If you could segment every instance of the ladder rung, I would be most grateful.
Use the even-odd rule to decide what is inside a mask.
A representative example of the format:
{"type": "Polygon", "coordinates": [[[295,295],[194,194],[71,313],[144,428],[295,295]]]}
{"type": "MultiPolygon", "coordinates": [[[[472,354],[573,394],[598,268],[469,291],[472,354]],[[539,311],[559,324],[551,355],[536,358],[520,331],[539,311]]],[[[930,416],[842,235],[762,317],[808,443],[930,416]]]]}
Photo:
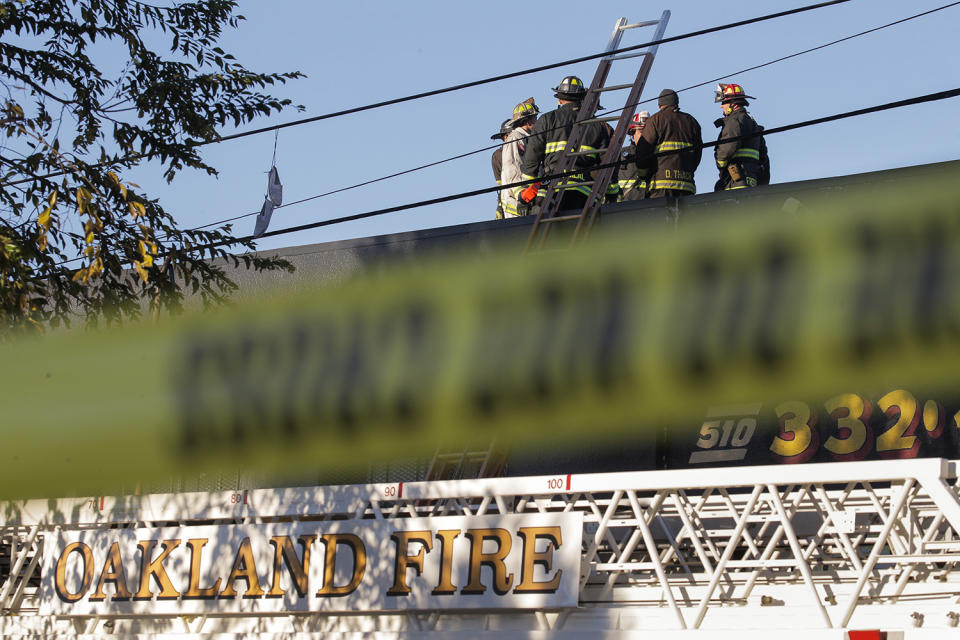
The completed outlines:
{"type": "Polygon", "coordinates": [[[642,51],[635,53],[631,53],[615,56],[609,59],[612,60],[610,61],[629,59],[643,56],[650,55],[648,51],[642,51]]]}
{"type": "Polygon", "coordinates": [[[572,151],[567,153],[568,156],[579,156],[594,155],[598,155],[606,151],[607,149],[606,147],[602,147],[594,150],[586,150],[572,151]]]}
{"type": "Polygon", "coordinates": [[[620,118],[620,116],[606,116],[608,117],[593,118],[582,120],[577,124],[584,124],[601,122],[605,122],[618,121],[620,118]]]}
{"type": "Polygon", "coordinates": [[[571,188],[583,186],[591,186],[595,183],[592,181],[588,181],[586,182],[578,182],[570,183],[562,185],[558,185],[553,188],[556,190],[567,190],[571,188]]]}
{"type": "Polygon", "coordinates": [[[633,84],[623,84],[619,85],[615,85],[606,87],[602,87],[594,90],[594,91],[601,92],[613,91],[618,90],[629,89],[633,87],[633,84]]]}
{"type": "Polygon", "coordinates": [[[659,19],[654,21],[648,21],[635,23],[621,26],[620,29],[622,31],[629,29],[645,27],[650,26],[655,26],[660,23],[659,19]]]}
{"type": "Polygon", "coordinates": [[[551,222],[560,222],[565,221],[578,220],[581,218],[581,214],[572,214],[574,215],[556,216],[548,218],[543,218],[540,222],[541,224],[551,222]]]}

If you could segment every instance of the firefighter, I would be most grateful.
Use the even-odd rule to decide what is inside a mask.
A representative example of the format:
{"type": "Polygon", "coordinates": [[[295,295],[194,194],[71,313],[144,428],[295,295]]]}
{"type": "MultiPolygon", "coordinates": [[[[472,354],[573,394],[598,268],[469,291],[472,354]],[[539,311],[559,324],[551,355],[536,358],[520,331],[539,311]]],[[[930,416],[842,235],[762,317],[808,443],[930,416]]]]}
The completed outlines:
{"type": "Polygon", "coordinates": [[[769,160],[764,139],[762,135],[763,129],[746,110],[752,96],[747,95],[739,84],[718,84],[714,101],[721,103],[724,117],[714,123],[722,129],[718,140],[737,138],[717,145],[715,149],[716,164],[720,175],[715,187],[715,191],[746,188],[769,183],[769,160]]]}
{"type": "MultiPolygon", "coordinates": [[[[494,176],[498,186],[501,184],[500,179],[502,168],[502,156],[503,146],[501,145],[492,155],[492,165],[494,176]]],[[[507,119],[501,124],[500,131],[490,136],[491,140],[499,140],[504,141],[512,129],[509,125],[511,119],[507,119]]],[[[502,192],[498,192],[496,219],[501,219],[504,217],[502,201],[502,192]]]]}
{"type": "MultiPolygon", "coordinates": [[[[503,147],[502,167],[499,184],[511,184],[522,180],[522,169],[526,140],[534,128],[540,110],[535,103],[533,97],[515,106],[511,118],[508,122],[513,129],[506,138],[503,147]]],[[[516,217],[529,212],[527,207],[518,212],[517,197],[520,190],[515,188],[501,192],[501,197],[505,218],[516,217]]]]}
{"type": "Polygon", "coordinates": [[[627,201],[638,200],[647,198],[648,179],[650,172],[649,168],[642,169],[632,160],[636,155],[636,142],[640,137],[646,121],[650,115],[648,111],[644,110],[635,115],[631,124],[628,128],[628,133],[633,141],[622,151],[622,158],[630,161],[621,165],[619,178],[620,196],[619,201],[627,201]]]}
{"type": "MultiPolygon", "coordinates": [[[[566,147],[570,132],[577,118],[586,90],[582,80],[575,76],[566,76],[553,90],[558,102],[558,108],[545,114],[538,119],[527,141],[522,170],[524,181],[558,172],[561,153],[566,147]]],[[[583,207],[591,190],[587,170],[600,162],[600,150],[607,146],[609,139],[606,129],[598,122],[581,125],[586,127],[580,147],[583,151],[597,150],[597,153],[576,156],[575,167],[584,169],[584,173],[578,173],[558,179],[555,188],[563,189],[559,209],[583,207]]],[[[529,207],[534,214],[546,191],[538,181],[529,187],[518,188],[518,208],[529,207]]]]}
{"type": "Polygon", "coordinates": [[[701,127],[695,118],[679,109],[679,100],[676,92],[665,88],[658,96],[659,111],[646,120],[641,134],[636,137],[637,168],[649,170],[653,178],[648,183],[648,198],[662,197],[675,198],[696,193],[694,174],[702,158],[702,143],[701,127]]]}

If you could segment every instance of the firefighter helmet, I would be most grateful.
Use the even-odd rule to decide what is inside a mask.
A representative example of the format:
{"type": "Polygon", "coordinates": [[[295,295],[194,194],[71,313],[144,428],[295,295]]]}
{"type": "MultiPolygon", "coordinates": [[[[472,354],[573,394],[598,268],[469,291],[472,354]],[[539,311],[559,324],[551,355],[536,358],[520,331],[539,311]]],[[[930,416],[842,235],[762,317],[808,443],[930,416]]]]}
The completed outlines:
{"type": "Polygon", "coordinates": [[[555,93],[554,97],[567,100],[581,100],[586,93],[586,89],[582,80],[576,76],[568,76],[563,78],[559,85],[552,89],[555,93]]]}
{"type": "Polygon", "coordinates": [[[512,117],[509,121],[510,127],[515,127],[519,125],[519,123],[529,118],[537,116],[539,113],[539,109],[535,103],[534,98],[530,98],[525,101],[517,105],[513,110],[512,117]]]}
{"type": "Polygon", "coordinates": [[[628,134],[632,134],[635,129],[640,129],[642,130],[644,126],[647,119],[650,115],[648,110],[644,110],[637,113],[633,118],[631,123],[628,127],[628,134]]]}
{"type": "Polygon", "coordinates": [[[501,124],[500,131],[490,136],[491,140],[503,139],[513,130],[513,126],[511,124],[511,120],[507,119],[501,124]]]}
{"type": "Polygon", "coordinates": [[[717,85],[715,96],[715,102],[724,104],[737,101],[746,101],[746,99],[756,99],[752,96],[746,95],[742,87],[737,84],[727,84],[721,83],[717,85]]]}

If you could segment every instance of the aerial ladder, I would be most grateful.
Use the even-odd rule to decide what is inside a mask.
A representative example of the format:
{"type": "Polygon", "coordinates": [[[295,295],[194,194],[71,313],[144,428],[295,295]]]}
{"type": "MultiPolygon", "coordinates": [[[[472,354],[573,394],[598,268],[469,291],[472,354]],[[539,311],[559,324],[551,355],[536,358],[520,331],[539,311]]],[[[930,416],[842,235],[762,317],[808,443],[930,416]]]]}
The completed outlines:
{"type": "MultiPolygon", "coordinates": [[[[618,19],[606,49],[607,55],[601,59],[591,84],[585,95],[579,113],[557,167],[557,173],[569,172],[575,168],[578,157],[599,152],[595,150],[580,151],[586,125],[598,122],[617,122],[607,148],[599,150],[602,154],[601,166],[614,163],[619,159],[626,134],[652,66],[658,47],[657,43],[662,39],[671,13],[666,9],[658,20],[630,23],[624,18],[618,19]],[[644,27],[656,27],[651,45],[639,51],[617,54],[624,31],[644,27]],[[633,84],[606,85],[614,62],[643,58],[633,84]],[[596,115],[601,94],[629,90],[623,109],[618,116],[596,115]]],[[[553,224],[577,221],[571,240],[571,245],[586,237],[595,222],[601,205],[615,173],[615,165],[593,171],[593,181],[567,183],[560,188],[555,180],[548,183],[540,211],[536,217],[526,245],[526,252],[542,250],[553,224]],[[564,189],[590,185],[591,191],[582,209],[578,212],[560,214],[559,209],[564,189]]]]}

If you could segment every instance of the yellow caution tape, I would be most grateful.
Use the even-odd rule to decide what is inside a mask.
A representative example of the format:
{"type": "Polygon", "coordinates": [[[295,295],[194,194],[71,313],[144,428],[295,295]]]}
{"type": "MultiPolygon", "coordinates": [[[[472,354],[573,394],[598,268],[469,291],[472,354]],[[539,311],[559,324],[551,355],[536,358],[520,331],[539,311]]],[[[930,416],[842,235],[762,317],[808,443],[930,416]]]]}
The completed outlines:
{"type": "Polygon", "coordinates": [[[960,184],[952,173],[890,184],[887,188],[804,201],[805,213],[792,217],[778,210],[725,211],[673,228],[646,226],[609,236],[596,231],[586,247],[535,256],[490,254],[428,259],[334,287],[278,292],[222,310],[187,316],[168,323],[132,325],[110,330],[63,332],[2,347],[1,496],[90,494],[197,469],[252,467],[270,471],[350,465],[431,452],[438,443],[509,435],[519,444],[547,447],[558,441],[593,440],[680,418],[700,418],[705,405],[794,397],[827,397],[846,385],[951,392],[960,348],[960,184]]]}

